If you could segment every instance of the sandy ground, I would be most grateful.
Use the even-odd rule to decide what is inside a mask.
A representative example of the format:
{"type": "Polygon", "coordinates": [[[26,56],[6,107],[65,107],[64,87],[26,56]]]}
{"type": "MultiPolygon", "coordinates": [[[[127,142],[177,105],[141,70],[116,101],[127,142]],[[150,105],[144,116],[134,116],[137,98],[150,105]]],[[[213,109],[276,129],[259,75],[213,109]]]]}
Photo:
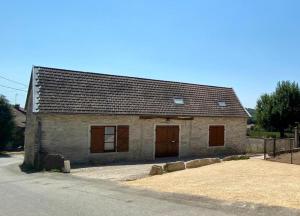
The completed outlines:
{"type": "MultiPolygon", "coordinates": [[[[291,163],[291,154],[289,153],[285,154],[282,154],[278,156],[275,157],[277,158],[271,158],[268,160],[284,163],[291,163]]],[[[293,164],[297,164],[300,165],[300,152],[293,153],[293,157],[292,155],[293,160],[293,164]]]]}
{"type": "Polygon", "coordinates": [[[231,202],[247,202],[300,209],[300,166],[296,165],[266,161],[259,159],[252,159],[248,160],[229,161],[193,169],[189,169],[172,173],[140,179],[133,181],[123,183],[130,186],[165,192],[178,193],[203,196],[214,199],[225,200],[231,202]]]}

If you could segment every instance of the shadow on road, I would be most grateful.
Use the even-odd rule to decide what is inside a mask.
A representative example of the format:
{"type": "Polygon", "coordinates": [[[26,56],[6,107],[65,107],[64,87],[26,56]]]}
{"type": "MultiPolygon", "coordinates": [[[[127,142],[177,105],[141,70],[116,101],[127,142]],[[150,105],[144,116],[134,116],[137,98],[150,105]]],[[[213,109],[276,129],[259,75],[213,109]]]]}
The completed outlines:
{"type": "Polygon", "coordinates": [[[20,170],[24,173],[27,174],[31,174],[36,173],[41,171],[42,170],[38,170],[31,166],[26,165],[23,163],[19,165],[20,170]]]}
{"type": "Polygon", "coordinates": [[[0,158],[7,158],[12,156],[6,152],[0,152],[0,158]]]}
{"type": "MultiPolygon", "coordinates": [[[[78,164],[72,164],[72,168],[84,168],[95,167],[102,166],[100,167],[108,166],[112,166],[129,165],[133,165],[152,164],[158,164],[170,162],[173,162],[181,160],[185,161],[191,159],[191,158],[187,159],[180,159],[177,157],[163,157],[165,158],[154,159],[156,160],[140,161],[136,161],[126,162],[118,161],[106,163],[101,163],[93,162],[78,164]]],[[[192,159],[196,159],[194,158],[192,158],[192,159]]]]}

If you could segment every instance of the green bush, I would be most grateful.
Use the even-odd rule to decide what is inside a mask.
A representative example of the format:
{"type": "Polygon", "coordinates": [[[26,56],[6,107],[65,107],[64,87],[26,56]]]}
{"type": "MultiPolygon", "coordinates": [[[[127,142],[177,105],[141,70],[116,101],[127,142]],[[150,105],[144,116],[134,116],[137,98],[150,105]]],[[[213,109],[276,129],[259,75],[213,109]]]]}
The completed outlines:
{"type": "Polygon", "coordinates": [[[12,140],[15,129],[15,126],[14,117],[11,110],[11,106],[7,100],[3,95],[0,95],[0,149],[4,149],[4,148],[8,142],[9,142],[12,140]]]}

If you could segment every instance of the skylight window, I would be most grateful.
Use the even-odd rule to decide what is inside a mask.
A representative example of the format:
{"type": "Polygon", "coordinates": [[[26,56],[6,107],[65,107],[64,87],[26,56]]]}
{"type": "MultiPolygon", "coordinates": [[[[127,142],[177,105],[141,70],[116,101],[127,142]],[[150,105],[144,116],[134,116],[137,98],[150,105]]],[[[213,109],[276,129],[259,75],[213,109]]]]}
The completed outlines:
{"type": "Polygon", "coordinates": [[[219,101],[218,104],[220,107],[226,107],[226,102],[224,101],[219,101]]]}
{"type": "Polygon", "coordinates": [[[177,98],[173,98],[174,103],[177,105],[183,105],[184,103],[184,102],[183,98],[175,97],[177,98]]]}

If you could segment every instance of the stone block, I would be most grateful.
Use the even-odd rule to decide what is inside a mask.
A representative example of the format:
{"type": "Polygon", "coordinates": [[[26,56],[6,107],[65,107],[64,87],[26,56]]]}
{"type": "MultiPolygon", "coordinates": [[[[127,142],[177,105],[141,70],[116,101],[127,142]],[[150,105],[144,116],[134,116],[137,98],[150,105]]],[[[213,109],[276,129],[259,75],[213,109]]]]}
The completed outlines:
{"type": "Polygon", "coordinates": [[[62,171],[65,173],[70,173],[71,168],[70,163],[70,161],[69,160],[65,160],[64,162],[64,166],[62,171]]]}
{"type": "Polygon", "coordinates": [[[43,168],[48,171],[51,170],[57,170],[62,171],[64,167],[64,157],[62,155],[58,154],[47,154],[44,159],[43,168]]]}
{"type": "Polygon", "coordinates": [[[186,162],[186,168],[195,168],[204,166],[212,164],[221,162],[222,161],[218,158],[205,158],[203,159],[197,159],[189,161],[186,162]]]}
{"type": "Polygon", "coordinates": [[[167,172],[171,172],[175,171],[184,170],[185,168],[185,163],[182,161],[179,161],[175,162],[170,162],[165,164],[164,166],[164,170],[167,172]]]}
{"type": "Polygon", "coordinates": [[[150,176],[155,175],[162,175],[163,173],[163,167],[158,165],[153,165],[151,168],[149,175],[152,175],[150,176]]]}

